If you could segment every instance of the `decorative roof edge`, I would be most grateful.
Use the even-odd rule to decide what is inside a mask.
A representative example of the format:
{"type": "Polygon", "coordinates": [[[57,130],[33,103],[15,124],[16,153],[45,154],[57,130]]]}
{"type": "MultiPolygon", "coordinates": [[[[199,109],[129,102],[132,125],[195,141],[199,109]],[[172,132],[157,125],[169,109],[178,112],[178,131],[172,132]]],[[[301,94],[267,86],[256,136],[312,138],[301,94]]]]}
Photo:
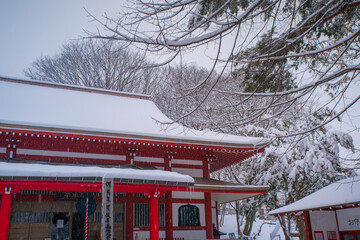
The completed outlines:
{"type": "Polygon", "coordinates": [[[264,186],[260,185],[261,186],[243,185],[217,185],[199,184],[195,183],[194,185],[194,189],[201,190],[214,190],[233,191],[252,192],[268,192],[266,191],[270,188],[268,186],[264,186]]]}
{"type": "MultiPolygon", "coordinates": [[[[327,210],[335,210],[344,209],[347,207],[360,207],[360,201],[355,201],[357,202],[349,202],[338,204],[333,205],[329,205],[318,207],[311,208],[297,209],[289,211],[277,211],[275,210],[280,210],[280,208],[273,210],[268,213],[271,215],[278,215],[295,214],[300,212],[309,211],[315,211],[320,210],[318,211],[327,210]]],[[[287,204],[286,206],[288,206],[287,204]]]]}
{"type": "Polygon", "coordinates": [[[66,84],[49,82],[26,79],[27,80],[23,79],[1,76],[0,76],[0,81],[19,83],[24,84],[40,86],[45,87],[49,87],[63,89],[77,91],[81,91],[85,92],[94,93],[104,94],[117,96],[124,97],[134,98],[146,100],[150,100],[152,96],[141,94],[124,92],[111,90],[81,86],[66,84]]]}
{"type": "Polygon", "coordinates": [[[261,152],[269,143],[268,141],[264,141],[264,143],[258,144],[247,144],[235,143],[223,142],[207,141],[199,139],[194,139],[174,138],[157,136],[145,135],[138,135],[129,133],[107,132],[103,131],[89,130],[73,129],[57,127],[45,126],[40,126],[21,124],[16,124],[3,122],[2,123],[0,119],[0,128],[4,128],[15,131],[41,131],[41,134],[59,134],[57,135],[66,134],[71,134],[75,135],[79,134],[83,137],[91,137],[114,138],[124,138],[128,141],[147,141],[162,142],[172,144],[180,144],[197,145],[205,147],[218,148],[243,148],[252,149],[256,152],[261,152]]]}

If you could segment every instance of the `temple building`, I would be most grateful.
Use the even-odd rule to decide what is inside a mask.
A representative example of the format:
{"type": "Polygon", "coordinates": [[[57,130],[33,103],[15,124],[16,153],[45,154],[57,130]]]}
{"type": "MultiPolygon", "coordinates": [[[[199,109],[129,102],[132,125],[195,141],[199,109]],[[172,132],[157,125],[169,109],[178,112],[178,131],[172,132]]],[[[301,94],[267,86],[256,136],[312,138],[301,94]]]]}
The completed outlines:
{"type": "Polygon", "coordinates": [[[335,182],[293,203],[269,212],[270,214],[275,215],[295,214],[304,216],[307,240],[360,240],[360,176],[357,176],[335,182]]]}
{"type": "Polygon", "coordinates": [[[190,240],[217,239],[218,225],[218,204],[253,197],[267,192],[267,186],[248,186],[211,179],[210,174],[262,152],[268,143],[266,139],[222,134],[210,131],[197,131],[173,122],[162,113],[150,99],[150,96],[75,86],[0,77],[0,240],[11,239],[90,239],[143,240],[147,239],[190,240]]]}

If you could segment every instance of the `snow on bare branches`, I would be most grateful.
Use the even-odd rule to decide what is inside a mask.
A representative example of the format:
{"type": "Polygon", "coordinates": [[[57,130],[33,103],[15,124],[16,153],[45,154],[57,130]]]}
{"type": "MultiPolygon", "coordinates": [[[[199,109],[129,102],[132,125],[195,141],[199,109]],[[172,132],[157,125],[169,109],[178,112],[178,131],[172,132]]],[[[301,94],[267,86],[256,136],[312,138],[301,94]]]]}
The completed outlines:
{"type": "MultiPolygon", "coordinates": [[[[154,1],[133,0],[129,2],[125,12],[113,18],[106,16],[102,18],[92,17],[107,31],[103,33],[90,33],[90,37],[128,42],[149,54],[161,59],[159,65],[167,64],[189,52],[211,43],[213,63],[219,74],[213,73],[213,77],[220,79],[230,70],[242,79],[235,89],[215,87],[210,88],[206,91],[221,91],[226,94],[230,105],[243,107],[247,114],[236,119],[238,125],[244,126],[255,121],[260,124],[272,118],[276,118],[288,112],[294,104],[303,106],[325,91],[331,95],[324,100],[328,103],[317,106],[317,111],[322,112],[330,105],[332,118],[326,118],[316,126],[292,134],[306,134],[332,122],[358,103],[360,97],[355,94],[348,94],[348,90],[355,87],[359,80],[360,64],[359,60],[360,47],[359,42],[360,26],[359,1],[355,0],[282,1],[276,0],[210,0],[196,1],[192,0],[154,1]],[[256,110],[252,109],[251,101],[264,101],[256,110]]],[[[192,109],[187,108],[183,115],[175,119],[179,121],[183,118],[198,111],[211,95],[207,93],[192,109]]],[[[206,76],[202,76],[202,82],[212,81],[206,76]]],[[[191,87],[202,88],[204,84],[191,87]]],[[[215,81],[214,85],[218,85],[220,81],[215,81]]]]}

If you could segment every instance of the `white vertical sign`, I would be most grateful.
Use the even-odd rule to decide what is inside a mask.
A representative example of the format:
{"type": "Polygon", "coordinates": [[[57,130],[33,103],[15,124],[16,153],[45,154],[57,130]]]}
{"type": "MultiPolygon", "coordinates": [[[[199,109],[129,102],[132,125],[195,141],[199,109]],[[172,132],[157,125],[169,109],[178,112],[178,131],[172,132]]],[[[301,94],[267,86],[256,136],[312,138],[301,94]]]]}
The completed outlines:
{"type": "Polygon", "coordinates": [[[113,240],[113,179],[111,178],[103,178],[102,187],[102,212],[101,233],[101,239],[104,240],[113,240]]]}

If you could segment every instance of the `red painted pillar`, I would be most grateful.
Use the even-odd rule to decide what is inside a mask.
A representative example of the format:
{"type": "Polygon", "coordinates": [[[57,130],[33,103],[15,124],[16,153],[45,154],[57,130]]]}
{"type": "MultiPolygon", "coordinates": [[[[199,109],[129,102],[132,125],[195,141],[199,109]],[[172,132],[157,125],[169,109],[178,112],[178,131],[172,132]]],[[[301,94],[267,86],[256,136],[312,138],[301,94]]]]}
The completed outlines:
{"type": "Polygon", "coordinates": [[[164,158],[164,170],[167,171],[171,171],[171,162],[173,158],[173,155],[169,154],[167,154],[164,158]]]}
{"type": "Polygon", "coordinates": [[[304,211],[303,215],[305,223],[306,239],[307,240],[313,240],[312,233],[311,223],[309,211],[304,211]]]}
{"type": "Polygon", "coordinates": [[[166,239],[169,240],[173,239],[173,222],[172,205],[172,192],[168,191],[165,196],[166,200],[165,205],[165,210],[166,228],[166,239]]]}
{"type": "MultiPolygon", "coordinates": [[[[167,240],[172,240],[173,238],[173,229],[172,202],[172,192],[170,191],[168,191],[165,196],[165,227],[166,225],[165,235],[167,240]]],[[[164,170],[169,171],[171,171],[171,162],[173,158],[173,153],[168,152],[164,158],[164,170]]]]}
{"type": "Polygon", "coordinates": [[[219,231],[219,217],[218,219],[219,215],[218,203],[216,200],[216,212],[215,210],[216,214],[216,227],[219,231]]]}
{"type": "Polygon", "coordinates": [[[159,240],[159,213],[158,198],[158,194],[157,192],[150,194],[150,240],[159,240]]]}
{"type": "Polygon", "coordinates": [[[210,171],[209,166],[210,168],[209,158],[206,158],[203,162],[203,177],[206,178],[210,178],[210,171]]]}
{"type": "Polygon", "coordinates": [[[13,193],[11,192],[11,188],[6,188],[0,193],[2,194],[0,210],[0,240],[7,240],[8,238],[9,229],[10,221],[11,209],[13,193]]]}
{"type": "Polygon", "coordinates": [[[134,213],[133,206],[134,205],[133,200],[133,193],[127,193],[126,196],[126,230],[125,228],[126,234],[126,238],[127,240],[131,240],[134,238],[133,235],[134,222],[133,217],[134,213]]]}
{"type": "Polygon", "coordinates": [[[208,239],[212,239],[214,238],[213,235],[212,216],[212,210],[211,197],[211,193],[205,192],[205,210],[206,234],[206,238],[208,239]]]}

